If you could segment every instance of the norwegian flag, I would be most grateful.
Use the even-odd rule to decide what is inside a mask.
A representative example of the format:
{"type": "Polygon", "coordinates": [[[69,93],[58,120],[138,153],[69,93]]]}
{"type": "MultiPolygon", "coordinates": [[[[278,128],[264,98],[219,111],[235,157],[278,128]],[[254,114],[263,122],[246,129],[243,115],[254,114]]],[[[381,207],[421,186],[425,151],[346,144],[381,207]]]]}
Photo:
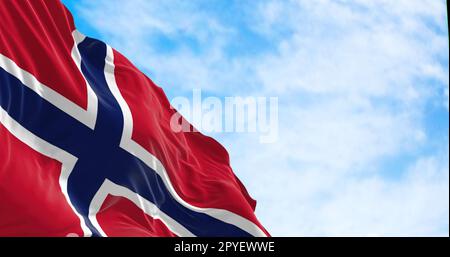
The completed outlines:
{"type": "Polygon", "coordinates": [[[171,130],[170,119],[175,113],[163,91],[119,53],[101,41],[86,37],[76,30],[72,16],[59,0],[0,0],[0,236],[269,236],[254,214],[255,202],[230,168],[228,155],[225,149],[213,139],[199,133],[175,132],[171,130]]]}

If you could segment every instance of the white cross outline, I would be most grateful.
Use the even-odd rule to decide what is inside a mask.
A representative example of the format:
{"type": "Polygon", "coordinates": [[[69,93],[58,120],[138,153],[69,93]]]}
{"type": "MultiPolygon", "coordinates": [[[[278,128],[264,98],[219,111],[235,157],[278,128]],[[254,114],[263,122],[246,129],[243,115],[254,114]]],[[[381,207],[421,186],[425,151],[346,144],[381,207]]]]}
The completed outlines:
{"type": "MultiPolygon", "coordinates": [[[[114,54],[111,46],[107,45],[104,74],[109,88],[119,104],[123,114],[124,124],[120,146],[122,148],[142,161],[156,172],[161,178],[170,193],[178,203],[191,210],[206,214],[223,222],[231,224],[256,237],[263,237],[267,236],[259,226],[245,218],[228,210],[213,208],[201,208],[190,204],[183,200],[175,190],[165,169],[161,162],[154,156],[132,139],[133,123],[131,112],[117,85],[114,73],[114,54]]],[[[94,130],[97,114],[98,98],[83,75],[87,89],[87,110],[85,110],[47,86],[39,82],[33,75],[19,67],[16,63],[0,53],[0,67],[18,79],[26,86],[43,98],[78,121],[94,130]]],[[[67,192],[67,181],[78,159],[69,153],[49,143],[30,132],[13,119],[4,109],[0,106],[0,121],[10,133],[36,151],[46,156],[59,161],[62,165],[59,183],[66,200],[80,220],[80,225],[85,236],[91,236],[92,232],[86,225],[85,218],[76,211],[67,192]]],[[[90,203],[88,218],[102,236],[107,236],[97,221],[96,215],[100,209],[102,204],[108,195],[121,196],[133,202],[145,213],[155,219],[159,219],[174,233],[179,236],[194,236],[190,231],[162,211],[155,205],[127,188],[117,185],[106,179],[90,203]]],[[[72,34],[74,41],[71,55],[81,74],[81,56],[78,50],[78,46],[86,37],[75,29],[72,34]]]]}

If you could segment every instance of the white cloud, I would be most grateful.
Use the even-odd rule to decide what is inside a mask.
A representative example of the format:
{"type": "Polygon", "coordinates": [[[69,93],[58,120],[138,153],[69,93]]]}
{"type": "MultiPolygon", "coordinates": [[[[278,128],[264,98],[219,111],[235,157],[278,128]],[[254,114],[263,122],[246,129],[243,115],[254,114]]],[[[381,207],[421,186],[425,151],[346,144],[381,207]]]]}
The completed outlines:
{"type": "Polygon", "coordinates": [[[259,202],[257,214],[273,235],[448,235],[448,219],[449,215],[448,194],[448,137],[436,140],[429,132],[424,121],[427,105],[431,102],[445,103],[439,107],[448,110],[448,38],[445,1],[387,1],[326,1],[265,1],[239,6],[246,15],[238,26],[191,1],[94,1],[84,2],[79,11],[108,41],[142,67],[167,91],[176,95],[198,87],[220,95],[262,95],[279,97],[280,134],[278,143],[260,146],[255,135],[247,134],[218,135],[219,140],[225,144],[230,153],[233,168],[259,202]],[[252,55],[230,56],[227,47],[241,40],[240,25],[259,35],[272,46],[252,55]],[[169,51],[160,51],[161,45],[155,38],[164,38],[177,45],[169,51]],[[405,165],[386,165],[392,159],[405,165]],[[425,155],[422,148],[433,148],[425,155]],[[194,47],[184,41],[195,41],[194,47]]]}
{"type": "Polygon", "coordinates": [[[448,192],[448,157],[443,152],[437,156],[422,157],[405,170],[383,170],[382,162],[385,157],[394,156],[399,153],[411,152],[410,148],[423,143],[425,139],[422,130],[415,131],[416,125],[412,124],[408,117],[392,117],[382,112],[376,114],[372,111],[356,113],[338,106],[343,104],[332,103],[303,111],[292,109],[292,120],[281,123],[288,125],[281,126],[278,143],[263,147],[247,135],[236,135],[223,140],[231,155],[232,165],[245,182],[249,189],[259,202],[257,214],[274,235],[429,235],[446,233],[441,229],[448,223],[448,202],[445,196],[448,192]],[[426,230],[422,220],[429,220],[426,230]],[[400,177],[395,179],[385,178],[386,174],[393,177],[400,177]]]}
{"type": "Polygon", "coordinates": [[[376,176],[362,179],[349,179],[343,183],[342,190],[334,195],[332,199],[323,204],[318,211],[319,220],[323,222],[322,231],[315,231],[319,234],[323,233],[331,235],[397,235],[405,236],[412,235],[419,235],[426,236],[435,235],[448,236],[448,203],[449,199],[448,180],[448,159],[441,159],[434,157],[425,157],[420,159],[411,167],[400,181],[390,181],[376,176]],[[435,226],[439,223],[443,226],[435,226]]]}
{"type": "MultiPolygon", "coordinates": [[[[407,1],[406,6],[398,5],[399,1],[377,1],[375,5],[372,1],[361,1],[359,5],[344,5],[342,1],[299,1],[283,5],[285,11],[280,11],[279,1],[276,5],[276,11],[279,15],[279,20],[275,22],[273,16],[269,19],[271,26],[263,25],[265,33],[269,35],[279,27],[288,28],[294,33],[292,37],[280,39],[279,52],[265,60],[257,70],[264,83],[271,90],[283,91],[304,90],[311,92],[354,94],[362,94],[366,96],[395,97],[407,100],[419,97],[419,90],[432,90],[428,87],[424,89],[416,80],[425,77],[438,79],[448,89],[448,65],[442,69],[436,61],[437,57],[448,56],[447,34],[431,30],[426,24],[427,19],[436,20],[437,25],[446,24],[445,8],[432,8],[440,1],[434,1],[426,8],[413,8],[418,1],[407,1]],[[416,13],[421,10],[436,10],[436,14],[431,11],[416,13]]],[[[270,2],[262,9],[273,9],[273,2],[270,2]]],[[[261,16],[262,21],[255,24],[265,24],[266,18],[261,16]]],[[[259,32],[262,28],[255,27],[259,32]]]]}

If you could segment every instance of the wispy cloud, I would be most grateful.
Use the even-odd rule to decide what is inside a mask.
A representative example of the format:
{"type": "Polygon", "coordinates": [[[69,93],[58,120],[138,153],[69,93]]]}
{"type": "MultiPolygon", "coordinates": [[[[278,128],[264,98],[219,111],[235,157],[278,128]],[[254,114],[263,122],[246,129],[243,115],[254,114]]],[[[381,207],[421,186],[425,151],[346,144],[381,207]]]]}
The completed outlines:
{"type": "Polygon", "coordinates": [[[449,200],[448,155],[449,56],[445,1],[436,0],[424,1],[304,1],[300,0],[244,2],[240,1],[218,1],[213,4],[208,1],[80,1],[74,10],[78,20],[96,29],[98,35],[126,55],[165,89],[169,96],[186,95],[193,88],[201,88],[208,93],[220,96],[236,95],[279,96],[280,136],[276,144],[260,145],[254,134],[234,134],[214,135],[229,149],[233,168],[259,202],[257,214],[273,235],[448,235],[449,200]],[[444,123],[443,127],[432,125],[444,123]]]}

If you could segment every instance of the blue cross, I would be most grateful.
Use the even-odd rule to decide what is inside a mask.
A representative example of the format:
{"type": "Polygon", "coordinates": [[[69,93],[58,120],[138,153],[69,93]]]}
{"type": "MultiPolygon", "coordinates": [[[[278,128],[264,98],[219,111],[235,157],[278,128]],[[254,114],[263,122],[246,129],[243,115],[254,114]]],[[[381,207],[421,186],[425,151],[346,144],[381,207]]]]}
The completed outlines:
{"type": "Polygon", "coordinates": [[[138,194],[154,204],[162,211],[182,225],[196,236],[249,236],[251,235],[234,225],[223,222],[206,214],[197,212],[183,206],[170,194],[160,176],[143,162],[119,146],[122,134],[124,118],[119,104],[109,89],[104,74],[105,60],[107,48],[103,42],[91,38],[87,38],[77,46],[82,58],[81,70],[98,98],[98,110],[96,123],[94,131],[51,104],[20,82],[17,78],[0,68],[0,106],[18,123],[35,135],[55,146],[68,152],[79,159],[68,179],[68,195],[77,212],[85,218],[87,227],[91,230],[94,236],[101,236],[88,218],[90,203],[104,181],[107,179],[138,194]]]}

